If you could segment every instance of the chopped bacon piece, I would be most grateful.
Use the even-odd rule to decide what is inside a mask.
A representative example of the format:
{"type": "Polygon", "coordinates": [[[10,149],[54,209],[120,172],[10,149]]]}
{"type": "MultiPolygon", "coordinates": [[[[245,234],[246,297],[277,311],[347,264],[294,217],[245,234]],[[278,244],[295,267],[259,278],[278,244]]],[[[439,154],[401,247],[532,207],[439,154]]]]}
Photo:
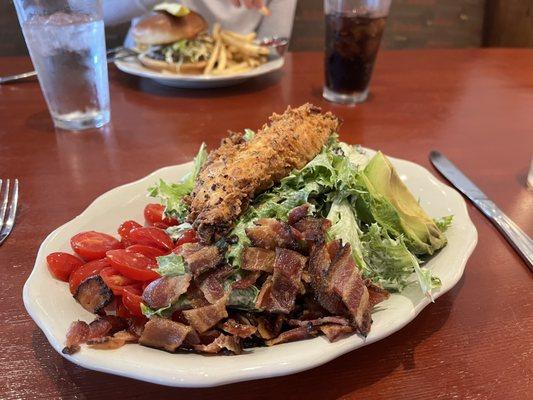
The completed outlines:
{"type": "Polygon", "coordinates": [[[334,324],[327,324],[325,325],[318,326],[318,329],[323,332],[330,342],[334,342],[351,333],[354,331],[354,328],[350,326],[334,324]]]}
{"type": "Polygon", "coordinates": [[[71,324],[66,335],[66,347],[61,351],[65,354],[72,354],[79,351],[80,347],[79,345],[87,342],[88,340],[100,338],[105,336],[110,332],[113,327],[111,323],[106,318],[97,318],[89,324],[83,321],[76,321],[71,324]]]}
{"type": "Polygon", "coordinates": [[[288,222],[291,226],[295,224],[299,221],[308,216],[309,210],[310,205],[306,203],[296,207],[289,212],[288,217],[288,222]]]}
{"type": "Polygon", "coordinates": [[[92,348],[104,350],[110,350],[118,348],[122,346],[127,343],[135,343],[138,341],[138,337],[126,331],[120,331],[111,336],[106,336],[98,338],[88,340],[87,344],[92,348]]]}
{"type": "Polygon", "coordinates": [[[282,333],[278,336],[273,339],[267,340],[265,342],[267,346],[271,346],[279,344],[284,343],[306,339],[311,337],[316,336],[316,329],[310,329],[307,327],[298,327],[293,329],[286,331],[282,333]]]}
{"type": "Polygon", "coordinates": [[[350,322],[345,317],[337,316],[328,316],[324,317],[311,320],[306,320],[292,319],[287,322],[291,326],[317,326],[329,324],[332,324],[348,326],[350,322]]]}
{"type": "Polygon", "coordinates": [[[223,349],[227,349],[235,354],[242,354],[242,347],[239,338],[232,336],[225,335],[220,333],[218,337],[214,339],[214,341],[209,344],[205,345],[195,345],[194,348],[196,350],[205,353],[209,353],[213,354],[218,353],[223,349]]]}
{"type": "Polygon", "coordinates": [[[331,261],[326,245],[321,244],[312,246],[309,258],[308,271],[311,277],[310,286],[313,288],[315,300],[324,308],[332,314],[341,315],[347,314],[347,310],[339,296],[331,291],[326,280],[331,261]]]}
{"type": "Polygon", "coordinates": [[[139,343],[150,347],[161,348],[170,352],[174,352],[182,343],[190,332],[192,327],[170,320],[153,316],[146,324],[142,334],[139,339],[139,343]]]}
{"type": "Polygon", "coordinates": [[[247,247],[243,253],[242,264],[241,268],[245,270],[256,271],[264,271],[269,273],[273,272],[275,257],[275,250],[269,250],[257,247],[247,247]]]}
{"type": "Polygon", "coordinates": [[[145,325],[148,321],[146,317],[135,317],[131,318],[128,318],[127,321],[128,326],[127,329],[128,332],[138,337],[140,337],[144,329],[145,325]]]}
{"type": "Polygon", "coordinates": [[[117,316],[111,315],[106,315],[101,317],[101,319],[103,319],[107,321],[111,326],[111,327],[108,333],[111,334],[124,330],[128,328],[128,324],[126,320],[123,318],[117,316]]]}
{"type": "Polygon", "coordinates": [[[105,283],[100,275],[95,275],[86,279],[79,285],[74,294],[74,298],[78,301],[83,308],[92,313],[97,313],[103,309],[113,301],[113,293],[105,283]]]}
{"type": "Polygon", "coordinates": [[[264,291],[262,289],[260,294],[256,303],[259,308],[271,312],[288,314],[293,310],[295,302],[296,296],[300,288],[301,275],[306,263],[306,257],[292,250],[277,248],[273,276],[271,281],[263,283],[267,286],[264,291]]]}
{"type": "Polygon", "coordinates": [[[287,224],[272,218],[262,218],[255,222],[256,226],[245,229],[246,234],[254,246],[270,250],[276,249],[277,247],[286,248],[297,250],[301,249],[301,236],[298,231],[297,231],[287,224]]]}
{"type": "Polygon", "coordinates": [[[368,290],[369,294],[370,310],[377,304],[389,298],[391,294],[386,290],[374,284],[367,278],[364,282],[368,290]]]}
{"type": "Polygon", "coordinates": [[[257,328],[251,325],[239,323],[233,319],[229,319],[221,325],[221,329],[230,334],[242,338],[246,338],[252,336],[257,330],[257,328]]]}
{"type": "Polygon", "coordinates": [[[183,311],[183,314],[190,324],[197,332],[202,333],[206,331],[217,324],[219,321],[228,316],[226,308],[226,302],[229,295],[226,295],[213,304],[207,306],[183,311]]]}
{"type": "Polygon", "coordinates": [[[179,297],[187,291],[191,280],[191,274],[185,274],[178,276],[165,276],[157,279],[150,283],[144,290],[142,296],[142,300],[149,308],[156,309],[167,307],[179,299],[179,297]]]}
{"type": "Polygon", "coordinates": [[[243,277],[239,280],[233,283],[232,286],[233,289],[245,289],[251,287],[257,280],[261,275],[261,271],[248,271],[247,273],[243,274],[243,277]]]}
{"type": "Polygon", "coordinates": [[[325,242],[325,234],[331,226],[331,221],[325,218],[315,218],[307,217],[300,220],[294,224],[294,228],[296,228],[301,233],[304,240],[311,244],[321,244],[325,242]]]}
{"type": "Polygon", "coordinates": [[[284,321],[285,321],[286,317],[279,313],[274,321],[269,321],[265,316],[261,316],[257,318],[257,335],[263,339],[271,339],[279,335],[284,321]]]}
{"type": "Polygon", "coordinates": [[[341,248],[339,253],[332,263],[328,272],[328,276],[329,288],[335,293],[340,296],[351,315],[361,334],[365,336],[368,334],[371,322],[370,315],[370,308],[369,293],[365,284],[351,254],[351,248],[349,242],[341,248]]]}
{"type": "Polygon", "coordinates": [[[209,271],[201,275],[197,280],[199,288],[209,303],[212,304],[214,303],[224,296],[224,282],[227,277],[233,273],[233,268],[227,265],[222,268],[218,268],[214,270],[209,271]]]}
{"type": "Polygon", "coordinates": [[[205,297],[198,284],[198,283],[193,280],[190,285],[187,291],[186,296],[187,300],[190,305],[191,306],[186,308],[197,308],[206,306],[211,304],[205,297]]]}
{"type": "Polygon", "coordinates": [[[206,246],[199,243],[186,243],[181,245],[179,249],[178,254],[183,256],[184,259],[187,264],[190,271],[195,278],[204,272],[214,268],[223,261],[223,257],[216,246],[206,246]]]}

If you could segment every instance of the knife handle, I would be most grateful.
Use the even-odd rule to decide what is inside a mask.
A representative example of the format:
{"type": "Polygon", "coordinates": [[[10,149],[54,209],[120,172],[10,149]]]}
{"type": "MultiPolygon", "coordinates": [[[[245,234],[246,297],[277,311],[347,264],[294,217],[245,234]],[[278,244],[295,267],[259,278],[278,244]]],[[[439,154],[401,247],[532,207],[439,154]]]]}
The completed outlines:
{"type": "Polygon", "coordinates": [[[513,247],[522,257],[531,271],[533,271],[533,242],[526,233],[521,230],[513,221],[490,200],[478,200],[476,204],[480,210],[485,214],[506,238],[513,247]]]}

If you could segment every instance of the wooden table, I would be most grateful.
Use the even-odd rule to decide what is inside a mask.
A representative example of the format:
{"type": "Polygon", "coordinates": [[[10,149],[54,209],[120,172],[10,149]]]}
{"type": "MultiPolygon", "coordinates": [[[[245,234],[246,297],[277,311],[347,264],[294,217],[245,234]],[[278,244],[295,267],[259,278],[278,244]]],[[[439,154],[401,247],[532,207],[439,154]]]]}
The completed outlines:
{"type": "MultiPolygon", "coordinates": [[[[354,108],[331,104],[321,99],[322,74],[321,53],[289,54],[284,72],[228,89],[192,91],[165,88],[147,80],[126,76],[111,67],[112,124],[103,130],[79,133],[55,132],[36,81],[0,86],[0,177],[21,179],[20,207],[14,232],[0,250],[1,281],[0,286],[0,399],[37,398],[102,398],[119,399],[144,395],[154,398],[207,399],[293,398],[298,399],[362,398],[367,399],[526,399],[533,391],[533,332],[532,277],[526,266],[490,223],[469,204],[469,210],[479,233],[479,243],[458,286],[427,307],[415,320],[399,332],[379,342],[345,355],[323,366],[296,375],[199,390],[172,389],[89,371],[71,364],[55,352],[26,313],[22,303],[22,286],[31,270],[39,244],[51,230],[76,216],[100,193],[144,176],[160,167],[190,160],[202,141],[214,148],[229,129],[258,128],[272,112],[310,101],[344,118],[340,138],[351,143],[359,143],[429,167],[428,152],[437,148],[455,162],[529,234],[533,234],[533,192],[526,190],[526,178],[533,151],[533,50],[452,50],[384,52],[379,57],[369,102],[354,108]]],[[[31,63],[26,58],[4,58],[0,60],[0,75],[27,70],[31,63]]]]}

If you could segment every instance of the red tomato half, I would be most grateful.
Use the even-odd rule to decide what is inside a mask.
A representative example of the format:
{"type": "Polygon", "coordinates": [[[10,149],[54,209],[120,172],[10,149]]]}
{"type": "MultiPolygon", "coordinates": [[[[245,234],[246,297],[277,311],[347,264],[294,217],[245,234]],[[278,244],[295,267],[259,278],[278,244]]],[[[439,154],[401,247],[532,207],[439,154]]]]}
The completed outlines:
{"type": "Polygon", "coordinates": [[[81,266],[71,273],[69,280],[69,285],[71,293],[74,294],[80,283],[89,277],[96,275],[104,268],[110,266],[109,260],[105,259],[95,260],[91,261],[81,266]]]}
{"type": "Polygon", "coordinates": [[[121,249],[117,250],[110,250],[106,255],[112,266],[118,270],[122,275],[128,278],[139,281],[148,281],[156,279],[161,276],[152,269],[158,267],[154,259],[147,257],[142,254],[138,253],[127,252],[126,250],[121,249]]]}
{"type": "Polygon", "coordinates": [[[143,226],[142,225],[132,220],[127,220],[120,225],[118,229],[118,234],[120,235],[123,240],[125,240],[129,239],[129,234],[131,230],[136,228],[140,228],[143,226]]]}
{"type": "Polygon", "coordinates": [[[136,290],[131,287],[127,287],[123,289],[122,301],[124,306],[131,314],[135,316],[142,317],[143,315],[140,307],[141,301],[141,295],[140,290],[136,290]]]}
{"type": "Polygon", "coordinates": [[[120,248],[121,246],[120,242],[112,236],[106,234],[93,231],[89,231],[80,233],[72,237],[70,242],[73,250],[84,259],[88,261],[101,259],[105,257],[107,251],[120,248]]]}
{"type": "Polygon", "coordinates": [[[138,253],[145,255],[147,257],[155,259],[157,257],[167,254],[166,252],[158,248],[150,246],[138,244],[137,244],[127,247],[126,250],[127,252],[138,253]]]}
{"type": "Polygon", "coordinates": [[[171,250],[174,244],[172,240],[163,230],[153,227],[144,227],[130,230],[129,236],[130,240],[137,244],[153,246],[167,250],[171,250]]]}
{"type": "Polygon", "coordinates": [[[120,274],[119,271],[112,267],[106,267],[100,271],[100,275],[108,287],[113,291],[114,295],[118,296],[122,295],[124,287],[135,284],[135,280],[128,278],[120,274]]]}
{"type": "Polygon", "coordinates": [[[144,215],[145,219],[148,223],[152,225],[161,224],[161,223],[167,226],[177,225],[178,221],[173,218],[166,217],[164,213],[165,208],[162,204],[151,203],[146,206],[144,210],[144,215]]]}
{"type": "Polygon", "coordinates": [[[63,281],[68,282],[71,274],[74,270],[82,266],[83,262],[78,258],[70,254],[62,252],[56,252],[48,255],[46,259],[47,261],[48,267],[51,273],[55,278],[63,281]]]}

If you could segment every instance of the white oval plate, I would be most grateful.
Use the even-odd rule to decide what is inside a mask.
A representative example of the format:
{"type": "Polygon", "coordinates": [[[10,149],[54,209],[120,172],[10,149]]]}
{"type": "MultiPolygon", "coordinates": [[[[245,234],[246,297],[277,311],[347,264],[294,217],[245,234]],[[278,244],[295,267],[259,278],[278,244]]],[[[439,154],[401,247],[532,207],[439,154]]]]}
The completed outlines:
{"type": "Polygon", "coordinates": [[[136,59],[126,59],[114,61],[119,70],[134,75],[151,79],[163,85],[181,88],[199,89],[225,87],[235,85],[243,82],[251,78],[267,74],[282,68],[284,64],[284,57],[274,57],[265,63],[257,67],[245,72],[226,76],[200,75],[175,74],[168,72],[159,72],[145,67],[136,59]]]}
{"type": "MultiPolygon", "coordinates": [[[[415,285],[398,294],[394,294],[386,301],[380,304],[380,312],[374,312],[372,330],[365,340],[356,334],[331,344],[323,337],[269,347],[257,348],[237,356],[205,356],[197,354],[172,354],[135,344],[126,345],[116,350],[97,350],[83,347],[79,353],[69,356],[61,353],[67,329],[71,322],[78,319],[91,321],[94,317],[73,300],[66,283],[53,279],[48,271],[45,258],[47,254],[57,251],[71,251],[69,244],[70,237],[81,231],[92,230],[115,234],[119,224],[128,219],[143,221],[143,207],[152,200],[146,196],[146,189],[161,178],[173,182],[190,170],[192,163],[161,168],[139,181],[118,187],[98,197],[83,213],[50,234],[40,246],[34,268],[23,289],[23,300],[29,314],[43,331],[55,350],[71,361],[86,368],[168,386],[191,387],[207,387],[248,380],[291,374],[318,366],[355,349],[372,343],[396,332],[412,320],[430,301],[415,285]]],[[[477,242],[477,232],[469,217],[464,200],[458,192],[435,179],[425,168],[411,162],[390,158],[402,179],[432,217],[439,217],[454,214],[453,224],[447,233],[449,244],[426,265],[442,280],[442,288],[434,293],[435,299],[452,288],[461,278],[467,261],[477,242]]]]}

